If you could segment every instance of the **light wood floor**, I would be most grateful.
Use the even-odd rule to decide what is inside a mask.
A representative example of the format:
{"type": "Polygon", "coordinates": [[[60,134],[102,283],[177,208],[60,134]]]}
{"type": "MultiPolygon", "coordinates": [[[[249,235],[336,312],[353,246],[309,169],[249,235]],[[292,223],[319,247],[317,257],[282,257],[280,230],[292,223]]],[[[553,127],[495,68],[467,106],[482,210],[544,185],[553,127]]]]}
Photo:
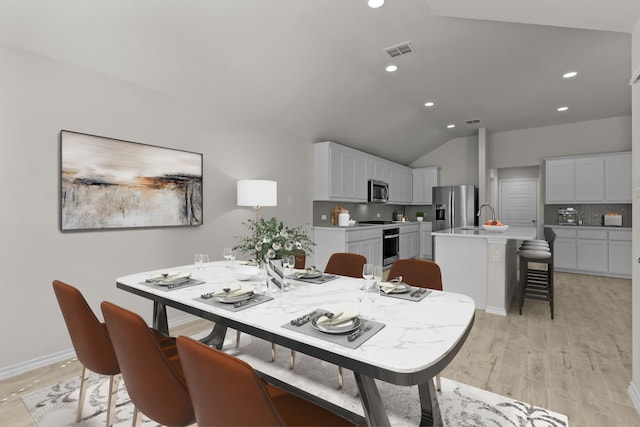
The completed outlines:
{"type": "MultiPolygon", "coordinates": [[[[488,314],[478,310],[473,330],[459,354],[442,375],[457,381],[553,410],[568,415],[570,426],[640,426],[640,417],[634,408],[627,392],[631,377],[631,281],[627,280],[563,273],[556,273],[556,307],[554,320],[550,319],[548,303],[526,299],[522,317],[518,314],[517,304],[513,303],[508,317],[488,314]]],[[[79,374],[81,367],[77,361],[69,361],[22,374],[0,382],[0,425],[31,426],[36,425],[21,401],[21,395],[79,374]]],[[[189,335],[200,331],[209,324],[203,321],[198,321],[172,329],[171,333],[189,335]]]]}

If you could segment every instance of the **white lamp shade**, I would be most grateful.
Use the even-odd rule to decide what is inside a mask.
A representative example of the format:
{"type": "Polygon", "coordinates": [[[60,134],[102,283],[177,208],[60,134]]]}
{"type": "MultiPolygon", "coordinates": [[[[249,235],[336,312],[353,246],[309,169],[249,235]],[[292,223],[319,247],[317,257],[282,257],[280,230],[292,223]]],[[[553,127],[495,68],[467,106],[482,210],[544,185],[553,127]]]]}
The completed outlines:
{"type": "Polygon", "coordinates": [[[261,180],[239,180],[237,183],[237,206],[251,206],[255,207],[270,206],[277,206],[277,181],[261,180]]]}

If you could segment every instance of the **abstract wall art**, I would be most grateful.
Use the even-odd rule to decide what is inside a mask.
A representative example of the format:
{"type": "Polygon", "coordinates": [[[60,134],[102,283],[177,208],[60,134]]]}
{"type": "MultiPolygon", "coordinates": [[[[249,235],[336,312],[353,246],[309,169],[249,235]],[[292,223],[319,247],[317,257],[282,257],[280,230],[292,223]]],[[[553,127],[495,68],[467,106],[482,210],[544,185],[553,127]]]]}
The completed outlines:
{"type": "Polygon", "coordinates": [[[197,226],[202,224],[203,172],[203,154],[63,130],[60,133],[60,227],[62,231],[177,226],[197,226]]]}

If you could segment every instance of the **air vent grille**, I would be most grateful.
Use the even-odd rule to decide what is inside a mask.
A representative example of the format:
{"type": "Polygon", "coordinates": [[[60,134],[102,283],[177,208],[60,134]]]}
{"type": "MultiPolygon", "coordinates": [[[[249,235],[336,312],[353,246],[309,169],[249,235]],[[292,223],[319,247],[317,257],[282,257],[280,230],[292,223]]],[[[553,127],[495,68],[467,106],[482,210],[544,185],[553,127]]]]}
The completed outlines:
{"type": "Polygon", "coordinates": [[[476,124],[480,122],[480,119],[470,119],[465,121],[468,125],[476,124]]]}
{"type": "Polygon", "coordinates": [[[415,52],[415,51],[410,41],[409,41],[393,46],[383,49],[390,56],[388,57],[394,58],[403,55],[409,54],[415,52]]]}

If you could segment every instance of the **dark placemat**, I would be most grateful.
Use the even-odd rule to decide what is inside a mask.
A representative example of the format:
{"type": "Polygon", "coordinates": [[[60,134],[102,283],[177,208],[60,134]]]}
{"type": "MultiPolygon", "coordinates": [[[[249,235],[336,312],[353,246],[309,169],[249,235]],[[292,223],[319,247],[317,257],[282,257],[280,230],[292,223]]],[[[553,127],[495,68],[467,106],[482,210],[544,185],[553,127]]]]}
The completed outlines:
{"type": "Polygon", "coordinates": [[[401,293],[386,293],[381,291],[379,295],[395,298],[417,302],[420,301],[429,295],[432,292],[423,288],[410,287],[412,288],[409,292],[401,293]]]}
{"type": "Polygon", "coordinates": [[[161,285],[156,283],[150,282],[140,282],[140,284],[146,285],[151,287],[157,289],[165,291],[170,291],[198,285],[205,283],[205,282],[200,280],[194,279],[190,279],[186,281],[181,283],[169,285],[161,285]]]}
{"type": "Polygon", "coordinates": [[[193,299],[196,301],[203,302],[210,305],[230,311],[235,312],[240,311],[271,300],[273,299],[273,297],[261,294],[254,294],[250,299],[237,302],[238,303],[225,303],[219,302],[211,298],[207,298],[199,297],[193,299]]]}
{"type": "MultiPolygon", "coordinates": [[[[307,319],[293,319],[292,321],[282,325],[283,328],[296,331],[304,334],[348,347],[353,349],[357,348],[386,326],[382,323],[365,318],[361,318],[362,323],[359,329],[362,330],[358,336],[351,341],[347,338],[354,332],[342,334],[329,334],[316,330],[311,324],[310,319],[314,316],[310,316],[308,321],[303,321],[307,319]],[[301,322],[294,322],[298,320],[301,322]]],[[[325,313],[329,310],[318,309],[313,311],[317,314],[325,313]]]]}
{"type": "Polygon", "coordinates": [[[320,284],[328,282],[334,280],[338,278],[338,276],[330,274],[323,274],[323,275],[316,278],[311,278],[293,277],[292,279],[296,281],[306,282],[307,283],[320,284]]]}

